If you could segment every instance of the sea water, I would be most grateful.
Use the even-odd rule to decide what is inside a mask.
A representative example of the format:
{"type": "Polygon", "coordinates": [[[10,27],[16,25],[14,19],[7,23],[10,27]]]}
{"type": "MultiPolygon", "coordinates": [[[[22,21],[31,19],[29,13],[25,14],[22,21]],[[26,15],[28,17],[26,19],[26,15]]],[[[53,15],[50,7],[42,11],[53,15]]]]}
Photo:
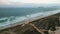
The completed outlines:
{"type": "Polygon", "coordinates": [[[48,15],[50,13],[47,14],[46,12],[52,11],[56,11],[54,10],[44,11],[40,10],[42,11],[38,10],[38,11],[34,9],[29,8],[31,9],[19,8],[0,8],[0,27],[3,26],[16,23],[19,22],[29,19],[37,17],[40,15],[41,16],[45,13],[45,15],[48,15]]]}

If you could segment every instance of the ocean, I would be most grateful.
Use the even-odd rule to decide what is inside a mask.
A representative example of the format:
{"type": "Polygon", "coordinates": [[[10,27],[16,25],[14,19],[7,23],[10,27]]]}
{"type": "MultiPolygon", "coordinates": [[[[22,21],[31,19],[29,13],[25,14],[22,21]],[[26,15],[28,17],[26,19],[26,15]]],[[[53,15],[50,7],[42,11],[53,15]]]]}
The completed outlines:
{"type": "Polygon", "coordinates": [[[26,20],[32,18],[33,18],[40,15],[44,12],[53,11],[58,10],[55,8],[46,8],[40,7],[42,8],[38,7],[40,8],[0,8],[0,26],[3,26],[16,23],[21,21],[26,20]]]}

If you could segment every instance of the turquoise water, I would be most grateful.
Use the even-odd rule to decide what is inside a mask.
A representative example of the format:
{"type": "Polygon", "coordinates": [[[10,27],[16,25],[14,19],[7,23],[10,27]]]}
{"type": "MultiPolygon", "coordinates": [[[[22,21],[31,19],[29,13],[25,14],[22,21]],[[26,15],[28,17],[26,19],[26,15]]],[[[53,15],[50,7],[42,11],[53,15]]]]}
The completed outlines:
{"type": "Polygon", "coordinates": [[[47,12],[57,10],[56,8],[51,8],[53,7],[47,8],[40,7],[38,8],[0,8],[0,26],[2,26],[15,23],[18,22],[28,19],[33,18],[40,15],[44,12],[47,12]]]}
{"type": "Polygon", "coordinates": [[[41,7],[37,7],[39,8],[0,8],[0,18],[4,17],[17,16],[23,16],[35,13],[42,12],[50,11],[57,10],[57,8],[51,7],[47,8],[41,7]]]}

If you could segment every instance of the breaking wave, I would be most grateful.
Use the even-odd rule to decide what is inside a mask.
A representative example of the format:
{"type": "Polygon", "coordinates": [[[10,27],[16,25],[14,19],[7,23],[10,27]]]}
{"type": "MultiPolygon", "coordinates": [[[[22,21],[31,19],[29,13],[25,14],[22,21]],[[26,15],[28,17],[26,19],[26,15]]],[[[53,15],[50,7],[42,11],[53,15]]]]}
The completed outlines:
{"type": "Polygon", "coordinates": [[[41,14],[43,13],[35,13],[37,14],[32,14],[24,16],[12,16],[8,17],[0,18],[0,26],[2,26],[12,24],[23,21],[28,19],[33,18],[40,15],[41,14]]]}
{"type": "Polygon", "coordinates": [[[8,17],[0,18],[0,27],[3,26],[12,24],[23,21],[28,19],[35,18],[40,16],[44,16],[50,14],[51,13],[52,14],[56,13],[56,11],[51,12],[53,11],[49,12],[50,13],[47,12],[43,12],[32,14],[24,16],[12,16],[8,17]],[[45,13],[45,14],[44,15],[44,13],[45,13]]]}

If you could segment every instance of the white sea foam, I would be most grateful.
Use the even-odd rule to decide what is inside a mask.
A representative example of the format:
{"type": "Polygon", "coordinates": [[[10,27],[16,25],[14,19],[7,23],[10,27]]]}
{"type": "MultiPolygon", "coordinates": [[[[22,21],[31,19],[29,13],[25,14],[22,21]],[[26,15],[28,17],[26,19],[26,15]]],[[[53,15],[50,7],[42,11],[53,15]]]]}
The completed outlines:
{"type": "Polygon", "coordinates": [[[49,12],[40,12],[40,13],[30,14],[31,15],[21,16],[21,17],[17,16],[16,17],[15,16],[11,16],[11,17],[5,17],[5,18],[1,18],[0,21],[2,20],[6,20],[5,22],[2,22],[2,23],[0,22],[0,27],[2,27],[2,26],[6,26],[6,25],[14,24],[14,23],[20,22],[28,19],[35,18],[40,16],[40,17],[43,17],[43,16],[48,16],[49,14],[51,15],[60,12],[60,11],[49,11],[49,12]],[[6,19],[7,19],[7,20],[6,19]]]}

